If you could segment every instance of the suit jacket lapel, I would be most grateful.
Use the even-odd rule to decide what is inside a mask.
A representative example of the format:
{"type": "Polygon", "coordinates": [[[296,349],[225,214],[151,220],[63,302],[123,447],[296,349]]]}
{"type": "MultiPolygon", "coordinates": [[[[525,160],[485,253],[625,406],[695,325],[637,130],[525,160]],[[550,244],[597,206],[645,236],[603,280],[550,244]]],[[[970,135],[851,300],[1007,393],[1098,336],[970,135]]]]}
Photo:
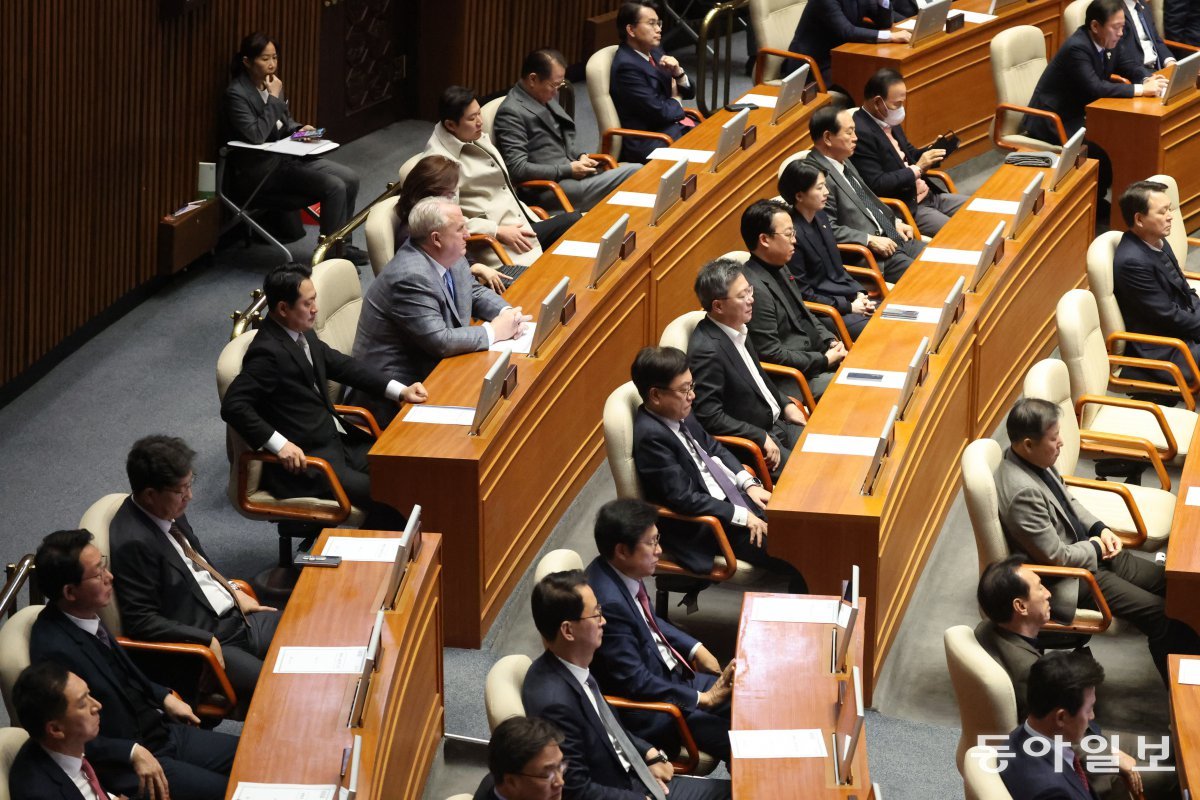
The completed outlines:
{"type": "Polygon", "coordinates": [[[669,438],[672,446],[677,452],[682,451],[682,457],[679,462],[690,470],[691,476],[695,481],[702,485],[704,484],[702,476],[693,456],[684,444],[680,442],[677,434],[661,419],[648,411],[644,407],[640,410],[657,425],[661,427],[669,438]]]}
{"type": "MultiPolygon", "coordinates": [[[[547,654],[552,663],[552,668],[557,670],[570,688],[577,696],[584,710],[584,716],[602,741],[610,744],[606,749],[610,756],[619,764],[620,760],[611,743],[609,736],[597,711],[593,708],[589,692],[577,681],[575,677],[559,660],[556,656],[548,652],[547,654]],[[594,712],[590,715],[585,712],[589,709],[594,712]]],[[[598,702],[603,702],[602,695],[598,702]]]]}
{"type": "Polygon", "coordinates": [[[472,278],[468,269],[463,269],[463,264],[459,262],[452,265],[449,271],[455,286],[455,293],[454,300],[452,305],[453,315],[458,325],[463,326],[469,323],[471,316],[471,284],[472,278]]]}
{"type": "MultiPolygon", "coordinates": [[[[753,376],[749,371],[734,344],[726,333],[714,325],[707,333],[716,343],[718,351],[733,367],[736,372],[742,376],[742,381],[750,387],[754,395],[766,406],[765,401],[758,390],[753,376]]],[[[749,352],[750,346],[748,336],[745,343],[749,352]]]]}
{"type": "MultiPolygon", "coordinates": [[[[84,654],[97,668],[97,673],[105,678],[111,684],[111,688],[118,697],[125,698],[125,689],[116,679],[111,666],[100,653],[98,648],[104,646],[98,642],[98,638],[87,633],[80,628],[55,607],[55,616],[51,618],[59,626],[84,654]]],[[[114,644],[114,653],[119,659],[123,653],[112,636],[114,644]]]]}
{"type": "Polygon", "coordinates": [[[280,344],[309,380],[309,384],[313,390],[317,392],[317,376],[315,370],[317,358],[310,342],[309,352],[314,354],[311,365],[296,341],[292,339],[288,331],[269,317],[263,324],[259,335],[266,331],[277,339],[280,344]]]}
{"type": "MultiPolygon", "coordinates": [[[[154,546],[167,563],[184,577],[185,583],[195,599],[209,609],[213,610],[207,598],[192,575],[191,569],[185,564],[183,558],[171,543],[166,538],[171,534],[164,534],[158,524],[130,500],[126,500],[133,506],[134,513],[147,531],[154,546]]],[[[182,518],[176,522],[186,535],[190,526],[186,527],[186,520],[182,518]]],[[[193,541],[188,541],[194,549],[198,549],[193,541]]]]}
{"type": "MultiPolygon", "coordinates": [[[[846,175],[835,166],[822,154],[813,150],[819,165],[824,169],[828,180],[832,180],[837,185],[839,192],[839,203],[849,199],[868,219],[875,221],[869,209],[865,208],[859,198],[858,194],[850,184],[846,175]]],[[[849,161],[842,164],[843,170],[848,170],[852,168],[849,161]]]]}

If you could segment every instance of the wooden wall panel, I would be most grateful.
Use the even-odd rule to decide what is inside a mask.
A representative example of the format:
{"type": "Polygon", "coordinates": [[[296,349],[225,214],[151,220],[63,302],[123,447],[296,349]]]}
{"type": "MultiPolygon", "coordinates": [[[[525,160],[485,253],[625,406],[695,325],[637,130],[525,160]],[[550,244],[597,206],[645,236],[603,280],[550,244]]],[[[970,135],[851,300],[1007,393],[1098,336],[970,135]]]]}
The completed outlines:
{"type": "Polygon", "coordinates": [[[197,161],[214,161],[218,140],[218,108],[232,54],[245,33],[260,28],[281,40],[280,72],[297,118],[309,118],[316,109],[320,4],[312,0],[213,0],[187,15],[165,20],[151,0],[5,0],[0,6],[0,108],[6,127],[0,183],[0,320],[0,389],[103,310],[156,274],[157,221],[195,196],[197,161]]]}

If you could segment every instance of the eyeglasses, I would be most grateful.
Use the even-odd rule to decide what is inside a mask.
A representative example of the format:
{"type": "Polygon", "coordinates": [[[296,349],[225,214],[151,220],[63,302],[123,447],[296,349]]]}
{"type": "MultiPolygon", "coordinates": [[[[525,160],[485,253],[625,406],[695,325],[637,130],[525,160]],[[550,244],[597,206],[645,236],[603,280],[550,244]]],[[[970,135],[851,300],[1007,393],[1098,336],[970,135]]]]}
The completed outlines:
{"type": "Polygon", "coordinates": [[[641,540],[641,543],[646,545],[653,549],[658,547],[660,543],[661,539],[661,535],[656,535],[649,539],[641,540]]]}
{"type": "Polygon", "coordinates": [[[196,482],[196,476],[193,475],[192,479],[181,487],[164,489],[163,491],[181,496],[193,493],[196,482]]]}
{"type": "Polygon", "coordinates": [[[659,19],[655,19],[653,20],[642,20],[643,23],[648,25],[657,30],[661,30],[663,27],[663,20],[659,19]]]}
{"type": "Polygon", "coordinates": [[[599,604],[597,604],[596,611],[593,615],[585,616],[578,618],[572,621],[581,621],[600,618],[603,617],[602,606],[599,604]]]}
{"type": "Polygon", "coordinates": [[[772,231],[770,235],[773,236],[783,236],[786,238],[791,239],[795,238],[795,228],[789,228],[782,231],[772,231]]]}
{"type": "Polygon", "coordinates": [[[108,556],[102,555],[99,564],[99,571],[95,574],[81,579],[81,583],[84,581],[96,579],[103,579],[109,572],[108,567],[109,561],[108,556]]]}
{"type": "Polygon", "coordinates": [[[522,776],[540,780],[552,781],[555,777],[562,778],[569,765],[567,761],[562,761],[557,764],[549,767],[549,771],[545,774],[541,775],[526,773],[516,773],[522,776]]]}
{"type": "Polygon", "coordinates": [[[750,299],[754,296],[754,286],[748,286],[745,290],[734,296],[727,296],[719,299],[730,300],[735,300],[744,302],[750,299]]]}
{"type": "Polygon", "coordinates": [[[685,397],[695,393],[695,383],[689,383],[679,388],[665,387],[664,386],[654,387],[663,391],[667,391],[678,394],[685,397]]]}
{"type": "Polygon", "coordinates": [[[548,86],[555,91],[559,91],[558,90],[569,82],[564,78],[556,82],[552,82],[547,79],[546,78],[545,82],[550,85],[548,86]]]}

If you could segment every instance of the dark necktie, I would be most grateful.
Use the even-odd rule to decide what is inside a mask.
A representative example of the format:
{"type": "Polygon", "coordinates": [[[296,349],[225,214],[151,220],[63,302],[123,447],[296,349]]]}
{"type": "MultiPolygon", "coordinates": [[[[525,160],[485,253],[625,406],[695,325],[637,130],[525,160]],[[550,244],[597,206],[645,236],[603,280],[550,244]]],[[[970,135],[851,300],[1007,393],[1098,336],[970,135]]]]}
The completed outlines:
{"type": "Polygon", "coordinates": [[[689,679],[693,677],[695,673],[685,659],[671,644],[659,627],[650,606],[647,592],[643,583],[639,581],[636,597],[642,609],[649,626],[667,647],[677,661],[685,676],[689,679]]]}
{"type": "Polygon", "coordinates": [[[878,201],[860,181],[853,175],[850,166],[846,165],[844,169],[844,175],[858,197],[861,203],[869,212],[883,234],[894,241],[899,242],[903,241],[896,229],[878,207],[878,201]]]}
{"type": "Polygon", "coordinates": [[[1086,773],[1083,768],[1082,762],[1077,753],[1074,755],[1073,764],[1074,770],[1081,782],[1085,791],[1091,796],[1090,784],[1086,773]]]}
{"type": "Polygon", "coordinates": [[[1145,5],[1139,1],[1135,5],[1135,9],[1140,19],[1143,30],[1155,53],[1155,59],[1147,64],[1156,70],[1162,68],[1162,60],[1158,53],[1158,49],[1155,45],[1153,32],[1156,30],[1152,23],[1147,18],[1145,5]]]}
{"type": "Polygon", "coordinates": [[[610,709],[593,677],[589,673],[587,685],[593,696],[598,714],[603,726],[621,754],[630,764],[633,771],[649,794],[656,800],[665,800],[665,794],[642,757],[610,709]]]}
{"type": "Polygon", "coordinates": [[[322,399],[326,401],[326,405],[329,409],[338,433],[345,435],[346,430],[328,402],[328,397],[326,393],[318,384],[315,377],[315,367],[308,343],[303,333],[302,333],[294,340],[296,345],[300,348],[309,364],[314,367],[314,381],[313,386],[322,399]]]}
{"type": "Polygon", "coordinates": [[[110,634],[107,631],[102,622],[97,628],[96,637],[105,648],[112,650],[113,644],[110,634]]]}
{"type": "Polygon", "coordinates": [[[86,758],[83,758],[81,764],[82,771],[89,785],[96,794],[97,800],[107,800],[108,796],[102,787],[96,773],[91,765],[86,758]]]}
{"type": "Polygon", "coordinates": [[[727,500],[737,507],[748,508],[739,490],[730,479],[721,465],[704,450],[693,437],[683,421],[679,421],[679,429],[693,451],[704,465],[719,487],[725,495],[727,500]]]}
{"type": "Polygon", "coordinates": [[[206,572],[229,593],[234,605],[233,606],[246,623],[245,617],[237,601],[236,591],[229,582],[205,559],[193,548],[180,527],[176,524],[172,524],[169,532],[172,537],[180,546],[185,556],[195,564],[206,572]]]}
{"type": "Polygon", "coordinates": [[[457,310],[457,294],[455,284],[450,270],[446,269],[443,273],[443,282],[446,288],[447,295],[455,309],[457,310]]]}

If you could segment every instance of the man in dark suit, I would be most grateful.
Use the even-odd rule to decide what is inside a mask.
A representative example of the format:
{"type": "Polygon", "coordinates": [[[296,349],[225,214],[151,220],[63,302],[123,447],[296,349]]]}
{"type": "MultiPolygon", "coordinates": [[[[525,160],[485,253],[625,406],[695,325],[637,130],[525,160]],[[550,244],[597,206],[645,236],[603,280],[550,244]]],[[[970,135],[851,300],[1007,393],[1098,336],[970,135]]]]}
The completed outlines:
{"type": "Polygon", "coordinates": [[[54,531],[45,538],[35,554],[36,579],[48,603],[31,628],[30,662],[55,661],[81,678],[101,705],[99,733],[85,748],[89,760],[106,789],[130,796],[147,793],[151,798],[164,798],[167,791],[174,800],[220,800],[224,798],[238,737],[198,728],[199,720],[188,705],[163,686],[153,683],[138,669],[99,618],[98,612],[112,600],[112,576],[87,530],[54,531]]]}
{"type": "MultiPolygon", "coordinates": [[[[365,292],[352,354],[357,361],[402,383],[415,385],[426,378],[443,358],[487,349],[495,342],[517,338],[531,318],[510,306],[497,293],[473,280],[466,257],[467,224],[458,206],[442,197],[430,197],[417,202],[409,216],[409,238],[365,292]],[[473,317],[486,321],[480,326],[470,325],[473,317]]],[[[354,388],[347,396],[348,402],[369,408],[383,426],[395,417],[396,406],[369,390],[354,388]]]]}
{"type": "MultiPolygon", "coordinates": [[[[655,615],[643,581],[653,576],[661,551],[655,506],[636,499],[620,499],[605,504],[598,513],[593,533],[599,554],[586,568],[588,583],[605,612],[606,625],[603,640],[591,665],[602,691],[634,700],[669,702],[680,709],[700,750],[722,760],[729,760],[730,706],[734,661],[722,668],[710,651],[698,640],[655,615]]],[[[677,727],[668,715],[653,712],[621,711],[620,718],[627,729],[671,752],[678,752],[680,743],[677,727]]]]}
{"type": "Polygon", "coordinates": [[[825,173],[829,194],[825,209],[831,222],[835,239],[840,243],[851,243],[865,246],[871,250],[887,281],[897,282],[924,247],[911,226],[900,220],[871,190],[851,160],[857,145],[856,121],[850,111],[827,106],[818,110],[809,121],[810,132],[814,145],[807,158],[825,173]]]}
{"type": "MultiPolygon", "coordinates": [[[[787,267],[795,252],[795,229],[787,206],[774,200],[760,200],[751,204],[741,216],[741,236],[751,256],[744,266],[744,274],[753,289],[755,302],[754,312],[748,324],[749,339],[762,361],[795,368],[804,374],[814,398],[820,398],[847,352],[844,344],[804,306],[802,290],[787,267]]],[[[783,392],[794,391],[795,383],[780,381],[777,385],[783,392]]]]}
{"type": "MultiPolygon", "coordinates": [[[[694,385],[685,354],[674,347],[645,347],[637,354],[631,369],[632,379],[644,403],[634,421],[633,459],[646,499],[685,516],[715,515],[722,523],[735,557],[786,576],[791,593],[807,593],[803,577],[790,563],[767,555],[765,508],[770,496],[760,481],[742,467],[736,458],[701,427],[691,412],[694,385]]],[[[712,532],[704,526],[664,521],[664,547],[672,559],[691,572],[710,573],[717,546],[712,532]]]]}
{"type": "Polygon", "coordinates": [[[537,717],[512,717],[500,723],[495,729],[488,744],[488,772],[473,796],[473,800],[561,800],[564,786],[564,775],[567,765],[560,747],[563,740],[563,734],[550,723],[537,717]]]}
{"type": "Polygon", "coordinates": [[[580,570],[548,574],[534,587],[531,604],[534,621],[546,649],[530,666],[521,691],[526,715],[544,718],[562,732],[561,752],[566,762],[564,796],[573,800],[664,800],[668,794],[674,800],[715,800],[732,796],[728,781],[673,776],[674,770],[666,753],[622,727],[588,669],[602,641],[605,621],[600,605],[580,570]]]}
{"type": "Polygon", "coordinates": [[[324,344],[312,330],[317,315],[317,300],[310,267],[292,262],[272,269],[263,283],[269,313],[246,352],[240,373],[231,383],[222,402],[221,417],[254,449],[264,449],[279,456],[281,465],[264,465],[262,482],[276,497],[333,496],[322,475],[306,473],[308,455],[327,459],[353,504],[367,511],[364,528],[390,530],[403,528],[403,517],[396,509],[371,499],[366,455],[373,440],[335,412],[326,389],[327,379],[398,402],[421,403],[428,397],[421,383],[406,386],[324,344]]]}
{"type": "MultiPolygon", "coordinates": [[[[533,180],[557,181],[577,211],[588,211],[638,169],[638,164],[623,163],[610,170],[602,170],[601,163],[577,148],[575,139],[576,125],[557,100],[558,89],[565,83],[566,67],[563,55],[554,49],[540,49],[529,54],[522,65],[521,78],[511,89],[496,113],[493,125],[493,137],[515,183],[533,180]]],[[[550,189],[533,190],[528,200],[544,207],[556,207],[558,203],[550,189]]]]}
{"type": "MultiPolygon", "coordinates": [[[[850,42],[876,43],[889,42],[908,43],[911,39],[911,32],[904,30],[891,30],[894,13],[887,0],[810,0],[803,11],[788,50],[810,56],[815,60],[827,86],[832,86],[835,79],[831,69],[831,51],[837,46],[850,42]],[[864,26],[864,18],[870,26],[864,26]]],[[[782,68],[785,75],[799,66],[798,62],[788,59],[782,68]]],[[[910,13],[916,14],[915,9],[909,8],[910,13]]]]}
{"type": "Polygon", "coordinates": [[[12,797],[22,800],[109,800],[92,766],[85,756],[85,748],[100,732],[99,704],[90,694],[87,684],[60,664],[47,661],[32,665],[22,671],[12,689],[13,706],[20,724],[30,735],[9,768],[9,791],[12,797]]]}
{"type": "Polygon", "coordinates": [[[1163,0],[1163,25],[1166,38],[1173,41],[1194,45],[1200,45],[1200,5],[1191,0],[1163,0]]]}
{"type": "Polygon", "coordinates": [[[707,314],[692,332],[688,347],[688,358],[695,384],[694,414],[706,431],[714,435],[730,435],[750,439],[762,449],[768,467],[776,477],[781,472],[806,420],[804,412],[784,396],[763,370],[753,344],[749,339],[747,324],[754,314],[755,294],[739,263],[730,259],[718,259],[702,266],[695,282],[695,293],[707,314]]]}
{"type": "MultiPolygon", "coordinates": [[[[664,133],[674,141],[697,123],[685,114],[679,99],[692,99],[696,89],[674,56],[665,55],[661,47],[662,23],[655,4],[649,0],[634,0],[621,3],[616,22],[620,44],[614,56],[611,71],[611,93],[622,127],[664,133]]],[[[644,162],[651,151],[662,145],[654,140],[626,136],[622,138],[621,155],[623,161],[644,162]]]]}
{"type": "Polygon", "coordinates": [[[1126,22],[1124,32],[1116,48],[1120,53],[1118,63],[1126,71],[1117,73],[1134,83],[1140,83],[1153,73],[1177,62],[1154,24],[1153,12],[1143,0],[1123,0],[1126,22]]]}
{"type": "MultiPolygon", "coordinates": [[[[1113,261],[1113,289],[1128,332],[1181,339],[1194,360],[1200,358],[1200,298],[1185,278],[1166,238],[1171,233],[1172,221],[1171,204],[1166,185],[1149,181],[1139,181],[1130,185],[1121,196],[1119,204],[1128,229],[1121,237],[1113,261]]],[[[1186,354],[1177,348],[1163,344],[1127,342],[1125,355],[1142,358],[1171,361],[1180,367],[1185,380],[1190,382],[1196,379],[1186,354]]],[[[1128,373],[1151,380],[1172,380],[1162,372],[1140,369],[1126,369],[1128,373]]]]}
{"type": "Polygon", "coordinates": [[[195,478],[192,465],[195,454],[180,438],[153,435],[136,441],[127,458],[126,467],[132,494],[126,498],[110,524],[109,532],[114,586],[120,598],[119,606],[124,635],[147,641],[183,642],[207,645],[225,669],[242,709],[247,709],[280,615],[239,590],[216,570],[184,514],[190,502],[195,478]]]}
{"type": "Polygon", "coordinates": [[[926,172],[940,164],[948,151],[931,145],[918,149],[910,143],[902,127],[905,116],[907,92],[904,80],[900,73],[890,68],[881,68],[868,80],[864,89],[862,105],[854,115],[857,142],[850,159],[869,189],[877,196],[899,199],[908,207],[923,235],[932,236],[939,232],[949,219],[967,200],[967,196],[946,192],[936,184],[924,180],[926,172]]]}

